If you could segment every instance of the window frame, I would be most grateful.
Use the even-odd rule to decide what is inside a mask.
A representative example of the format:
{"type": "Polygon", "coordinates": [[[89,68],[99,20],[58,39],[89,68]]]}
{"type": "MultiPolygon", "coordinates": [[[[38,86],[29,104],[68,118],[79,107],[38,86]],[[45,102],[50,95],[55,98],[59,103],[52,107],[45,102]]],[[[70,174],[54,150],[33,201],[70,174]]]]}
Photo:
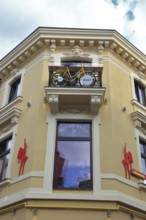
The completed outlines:
{"type": "Polygon", "coordinates": [[[24,79],[25,69],[24,69],[19,72],[15,74],[12,74],[12,77],[6,82],[5,86],[5,90],[3,98],[2,107],[6,106],[4,105],[9,105],[11,103],[15,100],[17,100],[17,98],[22,96],[22,91],[23,83],[24,79]],[[18,79],[20,78],[19,94],[13,101],[9,102],[9,98],[10,94],[11,86],[13,83],[14,82],[18,79]]]}
{"type": "Polygon", "coordinates": [[[57,121],[60,120],[70,121],[71,120],[77,120],[82,121],[87,120],[92,122],[92,170],[93,190],[90,190],[91,194],[96,193],[101,189],[101,178],[100,173],[101,175],[100,164],[100,143],[99,130],[100,118],[98,114],[97,115],[85,114],[81,112],[81,113],[74,114],[66,112],[65,114],[60,113],[54,114],[48,114],[47,122],[48,126],[47,138],[46,143],[46,151],[44,172],[43,189],[49,193],[53,194],[53,182],[54,162],[55,149],[56,139],[56,129],[57,121]]]}
{"type": "Polygon", "coordinates": [[[143,172],[146,176],[146,141],[141,138],[139,139],[140,149],[141,162],[142,174],[143,172]],[[144,158],[145,167],[143,167],[143,162],[142,161],[144,158]],[[141,147],[142,145],[144,153],[142,153],[141,147]]]}
{"type": "Polygon", "coordinates": [[[1,167],[0,174],[0,182],[4,181],[6,180],[8,175],[7,176],[8,170],[8,169],[10,161],[10,156],[12,148],[12,141],[13,137],[12,134],[9,135],[0,140],[0,146],[1,144],[6,145],[3,147],[7,148],[8,146],[8,142],[11,141],[11,148],[9,149],[5,149],[5,150],[4,152],[0,154],[0,158],[4,158],[2,159],[5,161],[6,158],[9,154],[9,159],[8,164],[6,170],[7,171],[3,170],[6,168],[4,168],[5,162],[3,162],[2,169],[1,167]],[[3,179],[3,177],[4,172],[5,172],[5,176],[3,179]]]}
{"type": "Polygon", "coordinates": [[[53,189],[56,190],[93,190],[93,174],[92,151],[92,122],[88,120],[57,120],[56,125],[56,135],[55,146],[54,161],[53,178],[53,189]],[[81,186],[83,187],[57,187],[55,184],[55,171],[56,165],[55,167],[57,154],[57,145],[58,141],[74,141],[72,142],[80,141],[88,141],[90,144],[90,182],[91,180],[90,185],[91,183],[90,187],[86,186],[88,187],[81,186]],[[59,137],[58,134],[58,126],[60,123],[73,124],[89,124],[90,126],[90,136],[88,137],[59,137]]]}
{"type": "Polygon", "coordinates": [[[10,87],[10,89],[8,103],[10,103],[15,100],[19,95],[20,97],[20,88],[21,80],[21,76],[20,76],[16,78],[11,82],[10,87]]]}
{"type": "Polygon", "coordinates": [[[88,67],[92,67],[92,60],[80,60],[74,59],[68,60],[70,59],[63,59],[65,60],[61,60],[61,66],[66,66],[71,67],[69,66],[75,67],[79,67],[77,66],[81,67],[80,66],[88,67]]]}
{"type": "Polygon", "coordinates": [[[145,107],[146,107],[146,90],[145,86],[142,82],[137,79],[134,79],[134,83],[135,95],[137,102],[145,107]],[[141,91],[141,95],[140,93],[141,91]]]}

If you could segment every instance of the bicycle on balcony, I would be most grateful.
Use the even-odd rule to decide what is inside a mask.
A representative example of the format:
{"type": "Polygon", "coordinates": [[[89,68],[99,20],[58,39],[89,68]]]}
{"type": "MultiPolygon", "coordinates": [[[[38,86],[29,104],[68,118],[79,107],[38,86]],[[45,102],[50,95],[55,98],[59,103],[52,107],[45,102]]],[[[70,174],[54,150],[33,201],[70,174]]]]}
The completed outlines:
{"type": "Polygon", "coordinates": [[[93,87],[96,81],[96,78],[93,72],[87,71],[85,71],[83,65],[80,70],[73,74],[72,75],[68,67],[63,71],[64,70],[58,70],[52,75],[51,79],[53,86],[58,87],[64,87],[68,85],[71,86],[75,86],[80,85],[80,87],[93,87]]]}

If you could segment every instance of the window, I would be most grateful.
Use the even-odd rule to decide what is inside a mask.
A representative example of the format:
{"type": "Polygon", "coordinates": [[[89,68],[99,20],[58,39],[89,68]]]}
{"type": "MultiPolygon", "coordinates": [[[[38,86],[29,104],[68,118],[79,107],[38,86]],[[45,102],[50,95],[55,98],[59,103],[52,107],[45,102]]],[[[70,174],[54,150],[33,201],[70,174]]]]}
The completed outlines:
{"type": "Polygon", "coordinates": [[[134,84],[135,82],[135,90],[137,101],[141,104],[145,106],[146,106],[146,101],[145,88],[142,84],[135,80],[134,84]]]}
{"type": "Polygon", "coordinates": [[[13,82],[10,86],[10,91],[8,103],[9,101],[9,103],[16,99],[19,95],[20,90],[19,92],[20,88],[20,78],[18,78],[14,81],[13,82]]]}
{"type": "Polygon", "coordinates": [[[5,178],[6,180],[6,174],[8,166],[9,159],[11,146],[12,142],[12,137],[10,137],[4,140],[5,141],[0,142],[0,181],[4,180],[5,178]]]}
{"type": "Polygon", "coordinates": [[[82,66],[87,67],[90,66],[88,67],[92,66],[92,63],[91,62],[76,60],[70,60],[72,61],[65,60],[67,61],[61,61],[61,65],[66,66],[82,66]]]}
{"type": "Polygon", "coordinates": [[[54,178],[53,185],[54,189],[92,189],[92,184],[91,161],[91,123],[89,122],[58,122],[57,126],[56,149],[55,157],[54,172],[54,178]]]}
{"type": "Polygon", "coordinates": [[[142,171],[146,176],[146,142],[145,142],[141,140],[140,141],[140,147],[141,157],[142,167],[142,171]]]}

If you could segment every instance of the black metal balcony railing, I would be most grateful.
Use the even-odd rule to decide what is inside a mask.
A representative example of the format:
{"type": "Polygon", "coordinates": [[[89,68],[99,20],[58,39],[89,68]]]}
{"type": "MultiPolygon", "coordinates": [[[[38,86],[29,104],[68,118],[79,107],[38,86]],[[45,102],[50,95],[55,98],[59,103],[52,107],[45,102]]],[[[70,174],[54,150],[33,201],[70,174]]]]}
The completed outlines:
{"type": "Polygon", "coordinates": [[[102,86],[102,67],[92,67],[94,66],[87,67],[79,66],[81,67],[77,67],[69,66],[71,67],[59,66],[52,66],[50,67],[49,68],[49,86],[54,87],[81,87],[92,88],[97,87],[101,88],[102,86]]]}

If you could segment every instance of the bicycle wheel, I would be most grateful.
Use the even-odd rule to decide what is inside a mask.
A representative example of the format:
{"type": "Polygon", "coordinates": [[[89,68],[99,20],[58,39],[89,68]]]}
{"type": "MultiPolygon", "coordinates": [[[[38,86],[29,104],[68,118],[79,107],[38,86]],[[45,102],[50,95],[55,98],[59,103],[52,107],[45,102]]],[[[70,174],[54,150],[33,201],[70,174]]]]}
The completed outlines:
{"type": "Polygon", "coordinates": [[[60,87],[64,87],[67,83],[67,78],[64,77],[64,75],[65,75],[63,71],[58,71],[52,75],[52,84],[57,87],[62,86],[60,87]]]}
{"type": "Polygon", "coordinates": [[[94,75],[88,72],[80,76],[79,81],[81,87],[93,87],[95,83],[96,79],[94,75]]]}

